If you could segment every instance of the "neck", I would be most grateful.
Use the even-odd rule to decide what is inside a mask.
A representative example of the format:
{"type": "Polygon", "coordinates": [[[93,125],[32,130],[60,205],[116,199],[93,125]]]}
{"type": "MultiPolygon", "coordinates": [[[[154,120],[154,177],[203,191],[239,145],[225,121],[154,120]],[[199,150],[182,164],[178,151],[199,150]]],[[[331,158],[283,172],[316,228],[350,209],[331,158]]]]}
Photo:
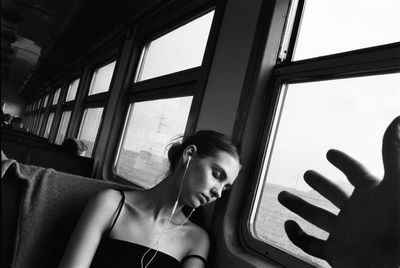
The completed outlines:
{"type": "MultiPolygon", "coordinates": [[[[181,172],[174,172],[166,177],[166,178],[153,188],[143,191],[143,193],[145,196],[143,202],[146,207],[146,210],[153,214],[154,219],[163,218],[169,218],[172,212],[178,197],[179,190],[181,185],[183,173],[181,172]]],[[[184,205],[179,199],[174,215],[181,211],[184,205]]]]}

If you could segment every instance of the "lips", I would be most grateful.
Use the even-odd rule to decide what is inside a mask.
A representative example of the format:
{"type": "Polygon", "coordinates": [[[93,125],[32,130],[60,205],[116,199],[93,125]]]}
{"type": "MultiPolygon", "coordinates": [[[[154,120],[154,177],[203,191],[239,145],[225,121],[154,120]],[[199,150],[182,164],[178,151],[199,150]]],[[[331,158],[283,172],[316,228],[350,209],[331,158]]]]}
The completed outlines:
{"type": "Polygon", "coordinates": [[[201,199],[202,205],[209,203],[210,199],[209,197],[203,194],[200,194],[202,198],[201,197],[202,201],[201,199]]]}

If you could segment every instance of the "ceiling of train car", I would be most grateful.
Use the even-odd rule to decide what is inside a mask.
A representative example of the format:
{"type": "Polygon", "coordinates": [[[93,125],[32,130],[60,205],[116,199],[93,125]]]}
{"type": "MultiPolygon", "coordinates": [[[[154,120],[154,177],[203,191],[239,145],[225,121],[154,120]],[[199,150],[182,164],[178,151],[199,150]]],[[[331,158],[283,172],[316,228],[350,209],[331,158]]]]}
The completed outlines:
{"type": "Polygon", "coordinates": [[[2,87],[6,86],[15,91],[17,95],[29,100],[50,79],[67,68],[78,58],[83,55],[104,37],[107,33],[131,23],[135,17],[159,4],[162,0],[153,1],[143,0],[1,0],[1,58],[2,64],[1,79],[2,87]]]}

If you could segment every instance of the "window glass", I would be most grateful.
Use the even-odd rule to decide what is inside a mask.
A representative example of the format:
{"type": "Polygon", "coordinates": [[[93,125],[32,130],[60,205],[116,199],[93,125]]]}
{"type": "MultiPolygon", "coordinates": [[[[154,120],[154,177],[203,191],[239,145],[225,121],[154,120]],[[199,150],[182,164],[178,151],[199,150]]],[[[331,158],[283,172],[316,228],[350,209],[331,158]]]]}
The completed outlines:
{"type": "Polygon", "coordinates": [[[34,125],[33,123],[32,133],[36,134],[38,126],[39,120],[39,114],[35,114],[34,119],[34,125]]]}
{"type": "Polygon", "coordinates": [[[93,75],[88,95],[92,95],[108,91],[109,89],[113,74],[116,62],[115,61],[113,62],[108,64],[96,70],[93,75]]]}
{"type": "Polygon", "coordinates": [[[49,95],[48,93],[45,97],[43,107],[46,108],[48,103],[49,95]]]}
{"type": "Polygon", "coordinates": [[[381,145],[382,137],[387,125],[400,113],[400,92],[398,88],[400,81],[400,73],[392,74],[293,84],[289,84],[281,90],[279,113],[274,116],[272,135],[268,144],[260,177],[259,194],[256,199],[251,218],[251,231],[256,238],[315,265],[323,267],[330,267],[326,262],[309,256],[293,245],[288,239],[284,230],[284,222],[289,219],[296,220],[307,233],[325,240],[328,234],[312,225],[288,210],[278,203],[277,196],[280,191],[285,190],[296,194],[311,203],[337,214],[338,209],[312,189],[304,182],[303,177],[304,172],[310,169],[316,170],[351,193],[353,188],[342,173],[335,168],[327,161],[325,156],[327,151],[332,148],[343,151],[360,161],[379,177],[383,177],[383,168],[381,164],[381,145]]]}
{"type": "Polygon", "coordinates": [[[56,105],[58,102],[61,90],[61,88],[59,88],[55,91],[52,103],[52,105],[56,105]]]}
{"type": "Polygon", "coordinates": [[[33,132],[34,125],[35,121],[35,115],[31,115],[30,117],[30,121],[28,129],[29,132],[33,132]]]}
{"type": "Polygon", "coordinates": [[[81,79],[77,79],[73,81],[72,81],[69,86],[67,94],[66,99],[67,102],[73,100],[75,100],[78,87],[80,80],[81,79]]]}
{"type": "Polygon", "coordinates": [[[86,157],[91,157],[99,128],[101,121],[103,109],[103,107],[98,107],[100,108],[91,108],[85,109],[81,123],[80,129],[78,135],[78,139],[82,140],[87,145],[88,149],[85,154],[86,157]]]}
{"type": "Polygon", "coordinates": [[[38,135],[40,134],[41,127],[43,122],[44,114],[45,113],[41,113],[39,117],[38,125],[37,125],[35,134],[38,135]]]}
{"type": "Polygon", "coordinates": [[[43,99],[38,99],[38,109],[39,111],[42,107],[43,103],[43,99]]]}
{"type": "Polygon", "coordinates": [[[302,21],[294,55],[294,59],[297,60],[326,55],[369,47],[391,43],[400,41],[400,1],[396,0],[354,0],[350,1],[344,0],[308,0],[305,5],[302,21]]]}
{"type": "Polygon", "coordinates": [[[48,138],[50,133],[51,128],[54,117],[54,112],[50,113],[47,121],[45,130],[43,138],[48,138]]]}
{"type": "Polygon", "coordinates": [[[139,102],[131,104],[119,153],[116,163],[116,173],[144,187],[152,187],[161,181],[166,171],[168,170],[169,164],[165,149],[168,143],[174,138],[184,133],[193,97],[189,97],[183,97],[139,102]]]}
{"type": "Polygon", "coordinates": [[[201,66],[209,34],[214,13],[214,10],[154,40],[149,43],[143,54],[142,62],[137,75],[136,81],[140,81],[176,72],[195,67],[201,66]]]}
{"type": "Polygon", "coordinates": [[[64,140],[67,130],[71,114],[71,111],[64,111],[62,114],[60,124],[56,138],[55,143],[61,145],[64,140]]]}
{"type": "Polygon", "coordinates": [[[24,123],[25,128],[29,131],[30,126],[31,122],[31,115],[28,115],[25,120],[27,121],[24,123]]]}

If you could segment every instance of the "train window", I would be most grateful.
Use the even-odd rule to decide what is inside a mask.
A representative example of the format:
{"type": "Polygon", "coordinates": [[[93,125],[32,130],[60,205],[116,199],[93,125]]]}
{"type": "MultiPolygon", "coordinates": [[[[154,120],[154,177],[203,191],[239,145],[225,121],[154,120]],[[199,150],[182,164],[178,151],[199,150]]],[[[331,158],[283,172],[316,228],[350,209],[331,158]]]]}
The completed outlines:
{"type": "Polygon", "coordinates": [[[48,104],[49,96],[49,95],[48,93],[45,97],[43,107],[46,108],[48,104]]]}
{"type": "MultiPolygon", "coordinates": [[[[284,222],[289,219],[297,221],[306,233],[325,240],[328,234],[285,208],[277,200],[278,194],[284,190],[294,193],[309,202],[337,214],[338,209],[306,184],[302,175],[309,169],[316,170],[343,187],[350,193],[353,189],[344,176],[325,159],[326,152],[331,148],[339,149],[358,159],[371,169],[377,175],[382,175],[381,159],[376,158],[380,153],[382,134],[386,127],[400,112],[398,101],[400,94],[397,86],[400,82],[399,66],[393,56],[398,51],[398,39],[399,23],[398,16],[390,19],[399,4],[388,0],[378,4],[373,1],[362,2],[363,8],[352,9],[352,3],[341,1],[300,1],[291,1],[291,13],[287,18],[293,18],[293,22],[287,21],[282,32],[283,38],[279,51],[275,50],[275,43],[267,41],[267,48],[287,57],[278,57],[276,64],[271,70],[270,82],[264,92],[268,97],[263,138],[259,145],[260,150],[256,173],[257,179],[253,185],[254,194],[249,199],[249,209],[246,213],[244,228],[245,240],[251,248],[288,267],[329,267],[328,263],[305,253],[289,241],[284,229],[284,222]],[[365,21],[365,16],[372,21],[377,25],[367,26],[369,35],[362,38],[360,25],[369,25],[370,21],[365,21]],[[376,23],[376,10],[389,9],[381,23],[376,23]],[[380,34],[372,34],[378,27],[383,27],[380,34]],[[330,26],[332,13],[336,16],[335,22],[330,26]],[[351,21],[347,17],[348,9],[352,10],[351,21]],[[376,4],[374,15],[368,10],[376,4]],[[345,13],[342,20],[337,20],[337,15],[345,13]],[[388,27],[384,26],[387,21],[392,21],[388,27]],[[349,29],[353,36],[346,36],[349,29]]],[[[276,23],[277,27],[284,27],[276,23]]]]}
{"type": "Polygon", "coordinates": [[[51,112],[48,117],[45,130],[44,135],[43,137],[47,139],[48,137],[49,139],[49,136],[52,124],[54,118],[54,114],[56,113],[52,112],[51,112]]]}
{"type": "Polygon", "coordinates": [[[169,164],[165,148],[169,141],[184,133],[193,97],[189,96],[182,97],[162,99],[131,103],[126,121],[125,130],[120,146],[120,150],[115,165],[115,170],[117,174],[144,187],[149,188],[159,183],[168,168],[169,164]],[[153,180],[158,177],[158,181],[153,180]]]}
{"type": "Polygon", "coordinates": [[[59,98],[61,90],[61,88],[59,88],[55,91],[52,103],[52,105],[57,105],[59,98]]]}
{"type": "Polygon", "coordinates": [[[305,7],[302,17],[301,26],[293,59],[298,60],[326,55],[358,49],[391,43],[400,41],[400,18],[399,14],[400,8],[400,2],[397,0],[388,0],[378,1],[370,0],[366,1],[362,0],[357,0],[351,1],[342,0],[338,1],[307,1],[305,7]]]}
{"type": "Polygon", "coordinates": [[[94,146],[99,128],[101,122],[103,110],[103,107],[99,107],[97,108],[88,108],[84,110],[83,118],[82,119],[80,129],[77,138],[85,142],[88,148],[88,149],[85,154],[86,157],[91,157],[92,155],[94,146]]]}
{"type": "Polygon", "coordinates": [[[71,115],[71,111],[64,111],[62,114],[60,123],[56,138],[55,143],[61,145],[64,140],[67,130],[71,115]]]}
{"type": "Polygon", "coordinates": [[[173,73],[191,68],[201,66],[214,14],[214,10],[208,13],[185,24],[155,39],[149,41],[143,50],[141,62],[135,81],[138,82],[156,77],[173,73]]]}
{"type": "Polygon", "coordinates": [[[93,75],[88,95],[92,95],[108,91],[110,86],[111,81],[115,66],[116,62],[117,61],[114,61],[110,63],[95,70],[94,74],[93,75]]]}
{"type": "Polygon", "coordinates": [[[400,74],[388,74],[335,80],[290,84],[284,85],[281,90],[279,100],[273,122],[274,127],[268,143],[261,175],[261,183],[258,201],[253,210],[252,221],[252,233],[256,238],[320,267],[329,267],[326,262],[309,256],[293,245],[288,239],[284,230],[284,222],[289,219],[295,219],[306,232],[322,239],[327,239],[327,233],[317,228],[279,204],[277,200],[278,193],[283,190],[294,193],[311,203],[337,214],[339,210],[305,183],[302,176],[306,170],[311,168],[316,170],[340,185],[346,187],[349,193],[353,189],[344,176],[327,162],[324,156],[329,148],[334,148],[342,150],[360,160],[370,168],[379,177],[383,177],[383,169],[379,164],[380,146],[381,136],[386,126],[396,115],[400,114],[400,107],[398,103],[400,92],[397,87],[400,83],[400,74]]]}
{"type": "Polygon", "coordinates": [[[40,113],[38,125],[35,133],[36,135],[40,135],[40,132],[44,117],[44,116],[45,115],[43,111],[42,113],[40,113]]]}
{"type": "Polygon", "coordinates": [[[81,79],[74,79],[70,84],[68,88],[68,90],[66,98],[66,102],[70,101],[75,100],[78,87],[80,80],[81,79]]]}

